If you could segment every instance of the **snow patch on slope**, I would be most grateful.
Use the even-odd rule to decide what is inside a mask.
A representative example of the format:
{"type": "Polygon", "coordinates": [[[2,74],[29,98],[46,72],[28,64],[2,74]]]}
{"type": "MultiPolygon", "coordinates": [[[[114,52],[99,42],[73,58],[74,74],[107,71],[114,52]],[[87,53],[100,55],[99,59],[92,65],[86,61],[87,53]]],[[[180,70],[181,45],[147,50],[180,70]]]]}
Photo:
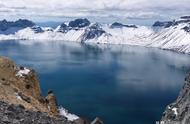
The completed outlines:
{"type": "Polygon", "coordinates": [[[16,74],[16,76],[20,77],[24,77],[24,75],[28,75],[30,71],[30,69],[28,69],[24,67],[24,68],[19,70],[16,74]]]}
{"type": "Polygon", "coordinates": [[[79,119],[79,117],[75,115],[68,112],[68,110],[67,110],[62,107],[59,108],[60,114],[61,115],[65,117],[70,121],[73,121],[79,119]]]}

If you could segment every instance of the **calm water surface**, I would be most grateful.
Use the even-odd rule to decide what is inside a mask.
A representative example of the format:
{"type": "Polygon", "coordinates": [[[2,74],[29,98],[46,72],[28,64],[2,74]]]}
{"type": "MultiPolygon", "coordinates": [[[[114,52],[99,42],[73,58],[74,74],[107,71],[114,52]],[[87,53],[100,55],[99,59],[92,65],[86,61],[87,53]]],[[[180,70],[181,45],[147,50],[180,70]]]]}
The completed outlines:
{"type": "Polygon", "coordinates": [[[5,42],[0,42],[0,55],[2,55],[10,57],[19,64],[34,68],[38,72],[41,83],[43,96],[44,94],[45,96],[48,89],[53,89],[58,99],[58,103],[68,109],[73,113],[75,113],[80,116],[92,119],[98,116],[103,119],[106,124],[155,124],[155,121],[160,119],[166,105],[174,101],[177,96],[179,91],[183,85],[185,75],[187,74],[190,68],[190,56],[162,50],[150,48],[137,47],[114,45],[115,46],[109,45],[91,46],[74,43],[65,42],[61,43],[50,42],[48,43],[31,43],[31,41],[22,41],[22,43],[15,41],[7,41],[5,42]]]}

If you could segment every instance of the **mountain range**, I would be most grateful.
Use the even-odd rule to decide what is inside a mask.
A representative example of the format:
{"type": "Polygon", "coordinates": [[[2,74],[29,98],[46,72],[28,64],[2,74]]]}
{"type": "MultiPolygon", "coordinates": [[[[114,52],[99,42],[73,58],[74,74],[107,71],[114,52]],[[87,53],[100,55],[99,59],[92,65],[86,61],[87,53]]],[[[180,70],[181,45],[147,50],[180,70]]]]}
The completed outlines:
{"type": "Polygon", "coordinates": [[[19,40],[42,41],[46,42],[51,41],[68,41],[79,42],[87,44],[120,44],[135,45],[149,47],[154,47],[164,49],[190,54],[190,16],[183,16],[178,19],[170,21],[156,21],[151,27],[144,26],[124,24],[117,22],[110,24],[101,24],[97,22],[91,22],[85,18],[81,18],[66,22],[63,23],[56,28],[48,27],[41,27],[37,25],[33,22],[29,20],[24,19],[20,19],[16,21],[10,21],[4,20],[0,21],[0,40],[19,40]]]}

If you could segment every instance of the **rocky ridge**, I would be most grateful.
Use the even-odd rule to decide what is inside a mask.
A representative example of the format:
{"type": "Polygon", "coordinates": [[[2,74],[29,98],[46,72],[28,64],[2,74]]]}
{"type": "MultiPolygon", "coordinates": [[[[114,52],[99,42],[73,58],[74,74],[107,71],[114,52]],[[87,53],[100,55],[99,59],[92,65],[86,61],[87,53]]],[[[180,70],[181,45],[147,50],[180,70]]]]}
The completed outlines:
{"type": "Polygon", "coordinates": [[[68,113],[64,112],[63,116],[59,113],[63,113],[58,108],[56,98],[52,90],[48,91],[48,93],[46,97],[41,96],[40,85],[37,76],[36,72],[32,69],[16,65],[13,61],[8,58],[4,57],[0,57],[0,122],[8,124],[102,124],[104,123],[99,120],[101,119],[96,119],[92,122],[86,120],[68,113]],[[73,117],[73,120],[69,119],[69,115],[73,117]]]}
{"type": "Polygon", "coordinates": [[[163,124],[190,124],[190,73],[185,79],[185,83],[176,101],[166,107],[166,109],[163,114],[161,121],[158,123],[163,124]]]}

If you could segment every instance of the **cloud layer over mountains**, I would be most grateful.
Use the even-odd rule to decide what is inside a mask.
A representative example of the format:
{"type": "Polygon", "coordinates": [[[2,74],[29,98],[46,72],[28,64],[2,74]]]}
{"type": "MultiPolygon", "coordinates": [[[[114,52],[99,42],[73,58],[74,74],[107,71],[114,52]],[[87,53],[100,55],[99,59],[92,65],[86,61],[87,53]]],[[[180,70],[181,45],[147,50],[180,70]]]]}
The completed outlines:
{"type": "Polygon", "coordinates": [[[168,15],[173,16],[177,16],[187,14],[190,12],[190,8],[188,7],[189,1],[190,0],[0,0],[0,17],[16,16],[25,17],[78,17],[91,16],[108,17],[141,18],[167,17],[168,15]]]}

